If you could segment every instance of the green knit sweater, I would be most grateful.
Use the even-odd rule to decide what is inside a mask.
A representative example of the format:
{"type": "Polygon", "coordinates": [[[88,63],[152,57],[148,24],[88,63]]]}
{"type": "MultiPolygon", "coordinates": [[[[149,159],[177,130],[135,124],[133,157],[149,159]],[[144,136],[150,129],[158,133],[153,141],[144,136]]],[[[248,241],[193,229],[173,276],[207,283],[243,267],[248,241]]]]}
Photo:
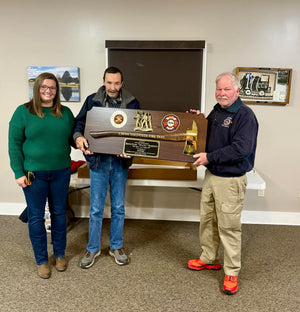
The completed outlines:
{"type": "Polygon", "coordinates": [[[24,105],[20,105],[13,114],[9,124],[9,148],[10,164],[16,179],[25,175],[24,170],[32,171],[57,170],[66,168],[71,166],[70,151],[71,153],[70,143],[74,122],[74,117],[69,107],[63,106],[62,118],[55,117],[51,112],[51,107],[42,107],[45,116],[41,118],[36,115],[30,113],[24,105]]]}

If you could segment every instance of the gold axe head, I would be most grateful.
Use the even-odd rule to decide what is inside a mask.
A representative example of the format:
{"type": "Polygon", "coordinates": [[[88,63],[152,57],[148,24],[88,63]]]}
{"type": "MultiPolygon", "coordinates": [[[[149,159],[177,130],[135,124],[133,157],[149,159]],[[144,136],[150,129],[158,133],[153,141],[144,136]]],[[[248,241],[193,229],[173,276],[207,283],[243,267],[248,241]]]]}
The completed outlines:
{"type": "Polygon", "coordinates": [[[187,130],[186,132],[186,136],[191,136],[195,137],[195,140],[197,140],[198,130],[197,125],[195,121],[196,120],[193,120],[192,127],[192,129],[191,130],[187,130]]]}
{"type": "Polygon", "coordinates": [[[186,131],[186,140],[184,150],[184,154],[191,156],[195,154],[196,154],[197,148],[197,142],[196,144],[198,131],[196,123],[193,119],[192,128],[192,129],[186,131]]]}

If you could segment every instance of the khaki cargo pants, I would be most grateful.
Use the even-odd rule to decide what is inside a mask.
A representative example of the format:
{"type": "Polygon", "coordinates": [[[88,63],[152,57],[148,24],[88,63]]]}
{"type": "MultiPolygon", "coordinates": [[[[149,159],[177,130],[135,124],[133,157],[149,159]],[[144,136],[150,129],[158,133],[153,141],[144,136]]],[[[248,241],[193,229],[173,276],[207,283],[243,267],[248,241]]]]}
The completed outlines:
{"type": "Polygon", "coordinates": [[[239,177],[227,178],[215,176],[206,169],[205,177],[202,190],[200,212],[200,244],[202,249],[201,260],[210,264],[215,264],[220,263],[218,250],[221,242],[224,249],[224,271],[226,275],[238,276],[241,266],[241,214],[243,206],[243,202],[247,184],[247,180],[246,175],[239,177]]]}

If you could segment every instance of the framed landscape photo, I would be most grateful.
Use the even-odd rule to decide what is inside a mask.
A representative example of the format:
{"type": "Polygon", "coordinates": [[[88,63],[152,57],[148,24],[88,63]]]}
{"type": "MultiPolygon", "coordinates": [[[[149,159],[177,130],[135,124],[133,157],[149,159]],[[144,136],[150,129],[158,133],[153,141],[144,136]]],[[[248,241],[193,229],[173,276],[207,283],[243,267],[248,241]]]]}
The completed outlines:
{"type": "Polygon", "coordinates": [[[33,87],[35,80],[39,74],[44,73],[42,72],[47,72],[51,73],[55,75],[59,83],[60,87],[60,100],[63,102],[80,102],[80,84],[79,67],[69,67],[47,66],[28,66],[27,69],[28,78],[29,94],[29,99],[31,99],[33,94],[33,87]]]}
{"type": "Polygon", "coordinates": [[[292,69],[284,68],[266,68],[244,67],[236,67],[236,73],[239,78],[241,87],[240,92],[240,97],[244,103],[253,104],[268,104],[285,105],[289,103],[290,90],[291,84],[292,73],[292,69]]]}

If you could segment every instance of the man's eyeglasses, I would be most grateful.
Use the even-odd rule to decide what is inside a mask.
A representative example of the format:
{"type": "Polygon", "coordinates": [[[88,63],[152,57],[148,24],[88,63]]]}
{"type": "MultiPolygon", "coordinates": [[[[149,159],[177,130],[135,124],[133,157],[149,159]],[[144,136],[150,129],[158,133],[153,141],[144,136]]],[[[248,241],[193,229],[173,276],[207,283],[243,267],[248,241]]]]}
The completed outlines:
{"type": "Polygon", "coordinates": [[[57,88],[52,86],[51,87],[44,85],[43,84],[40,88],[41,90],[45,90],[49,89],[49,90],[54,92],[55,90],[56,92],[57,88]]]}

